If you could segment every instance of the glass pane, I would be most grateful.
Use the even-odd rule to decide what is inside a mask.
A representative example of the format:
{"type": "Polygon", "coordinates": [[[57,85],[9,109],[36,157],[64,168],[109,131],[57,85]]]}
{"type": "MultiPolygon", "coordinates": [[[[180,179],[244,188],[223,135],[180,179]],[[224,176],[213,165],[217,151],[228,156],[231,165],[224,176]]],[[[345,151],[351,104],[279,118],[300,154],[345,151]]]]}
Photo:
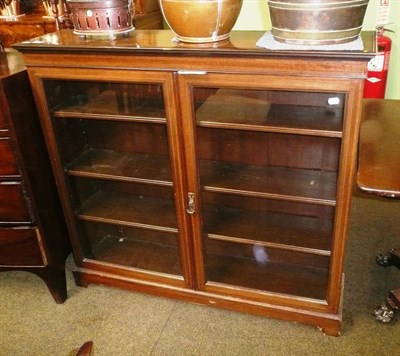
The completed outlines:
{"type": "Polygon", "coordinates": [[[344,94],[235,89],[194,88],[194,108],[196,115],[196,146],[197,164],[201,188],[202,226],[205,259],[205,281],[253,289],[319,299],[326,298],[336,200],[337,177],[340,152],[344,94]]]}
{"type": "Polygon", "coordinates": [[[334,208],[329,206],[323,206],[311,204],[295,203],[285,201],[251,197],[203,192],[202,196],[203,210],[203,228],[204,238],[220,239],[249,244],[258,243],[263,245],[282,249],[307,251],[311,253],[328,256],[330,255],[334,214],[334,208]]]}
{"type": "Polygon", "coordinates": [[[214,240],[206,240],[206,259],[208,280],[221,283],[253,289],[299,296],[308,298],[325,299],[328,276],[329,257],[324,256],[312,255],[289,251],[270,249],[260,244],[240,244],[214,240]]]}
{"type": "Polygon", "coordinates": [[[285,201],[204,192],[202,196],[203,210],[203,238],[206,254],[206,281],[223,283],[248,288],[314,298],[325,299],[331,249],[334,208],[329,206],[321,206],[310,204],[293,203],[285,201]],[[303,284],[313,286],[308,290],[303,284]]]}
{"type": "Polygon", "coordinates": [[[342,131],[344,95],[336,93],[315,93],[296,91],[284,91],[213,88],[195,88],[193,92],[195,101],[196,118],[198,125],[209,126],[228,124],[232,126],[238,125],[316,130],[342,131]]]}
{"type": "Polygon", "coordinates": [[[57,118],[53,120],[58,139],[58,144],[60,148],[60,153],[64,166],[68,169],[70,174],[112,178],[113,179],[144,181],[148,180],[171,185],[172,181],[168,152],[167,130],[165,125],[151,123],[105,120],[62,118],[57,118]]]}
{"type": "Polygon", "coordinates": [[[167,232],[122,226],[81,221],[79,224],[80,231],[83,236],[87,236],[87,257],[112,264],[177,275],[182,275],[179,253],[178,238],[176,232],[167,232]]]}
{"type": "Polygon", "coordinates": [[[75,218],[75,226],[84,257],[94,259],[112,264],[156,272],[178,275],[182,275],[180,260],[179,239],[168,143],[167,122],[165,116],[161,85],[155,84],[109,83],[92,82],[58,81],[48,80],[45,84],[52,116],[52,122],[67,185],[72,212],[75,218]]]}
{"type": "Polygon", "coordinates": [[[202,188],[211,191],[218,191],[232,192],[284,199],[313,201],[317,203],[335,204],[336,196],[337,172],[341,140],[337,138],[273,133],[231,129],[222,129],[198,127],[197,132],[197,154],[202,188]]]}
{"type": "Polygon", "coordinates": [[[165,118],[162,88],[160,84],[112,83],[114,82],[88,82],[61,80],[45,80],[44,85],[50,109],[55,111],[55,115],[72,115],[75,113],[94,115],[98,114],[109,115],[117,115],[152,118],[165,118]]]}

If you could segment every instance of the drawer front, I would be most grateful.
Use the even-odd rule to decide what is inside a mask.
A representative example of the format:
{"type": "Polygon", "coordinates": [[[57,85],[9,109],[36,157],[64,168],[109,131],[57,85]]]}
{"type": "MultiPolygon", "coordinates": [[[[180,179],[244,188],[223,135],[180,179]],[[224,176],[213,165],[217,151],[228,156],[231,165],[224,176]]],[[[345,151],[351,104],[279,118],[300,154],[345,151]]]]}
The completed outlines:
{"type": "Polygon", "coordinates": [[[40,235],[37,229],[31,228],[0,228],[0,266],[25,267],[37,266],[41,267],[47,265],[47,260],[41,244],[40,235]]]}
{"type": "Polygon", "coordinates": [[[25,195],[23,191],[22,184],[19,182],[0,182],[0,223],[31,223],[33,220],[30,214],[25,195]]]}
{"type": "Polygon", "coordinates": [[[0,177],[13,177],[20,176],[19,170],[15,156],[11,146],[11,140],[8,138],[0,138],[0,177]]]}

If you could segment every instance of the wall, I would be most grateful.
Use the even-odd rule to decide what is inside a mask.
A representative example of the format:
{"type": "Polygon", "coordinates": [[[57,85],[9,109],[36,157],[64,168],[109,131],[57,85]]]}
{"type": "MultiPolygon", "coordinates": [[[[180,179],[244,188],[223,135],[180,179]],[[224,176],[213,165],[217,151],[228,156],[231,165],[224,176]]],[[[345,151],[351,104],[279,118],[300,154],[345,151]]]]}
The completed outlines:
{"type": "MultiPolygon", "coordinates": [[[[388,83],[386,93],[386,98],[391,99],[400,99],[400,12],[400,0],[390,0],[390,17],[389,22],[393,24],[387,27],[395,31],[395,34],[387,32],[387,35],[392,38],[392,49],[388,83]]],[[[269,30],[271,26],[269,14],[267,0],[243,0],[243,5],[241,13],[233,30],[269,30]]],[[[374,30],[376,25],[377,11],[379,0],[370,0],[364,21],[363,30],[374,30]]]]}

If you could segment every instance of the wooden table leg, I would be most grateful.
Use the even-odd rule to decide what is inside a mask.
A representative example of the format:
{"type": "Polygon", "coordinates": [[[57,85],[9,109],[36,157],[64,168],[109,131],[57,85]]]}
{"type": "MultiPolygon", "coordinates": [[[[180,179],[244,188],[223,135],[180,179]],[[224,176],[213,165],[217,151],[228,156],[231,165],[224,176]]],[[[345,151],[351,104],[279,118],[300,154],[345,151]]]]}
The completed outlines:
{"type": "MultiPolygon", "coordinates": [[[[400,309],[400,289],[396,289],[391,291],[383,304],[379,307],[375,309],[373,313],[378,321],[385,323],[388,323],[392,321],[395,315],[400,309]]],[[[378,265],[385,267],[394,266],[400,269],[400,249],[392,249],[387,252],[381,254],[376,257],[376,261],[378,265]]]]}
{"type": "Polygon", "coordinates": [[[386,299],[385,303],[384,303],[379,307],[375,309],[373,313],[375,316],[377,320],[383,323],[387,323],[391,322],[398,311],[399,311],[400,307],[400,289],[396,289],[391,291],[386,299]]]}
{"type": "Polygon", "coordinates": [[[381,266],[386,267],[392,266],[392,265],[400,269],[400,249],[398,248],[396,249],[392,249],[385,253],[379,254],[376,258],[376,263],[381,266]]]}

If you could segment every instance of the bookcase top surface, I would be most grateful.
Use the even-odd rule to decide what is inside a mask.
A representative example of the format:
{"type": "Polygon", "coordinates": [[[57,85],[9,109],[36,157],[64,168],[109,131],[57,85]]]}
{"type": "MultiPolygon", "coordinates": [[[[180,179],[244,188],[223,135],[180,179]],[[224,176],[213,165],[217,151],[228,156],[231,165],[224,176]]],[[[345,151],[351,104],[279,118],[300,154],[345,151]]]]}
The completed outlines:
{"type": "Polygon", "coordinates": [[[21,53],[7,48],[4,52],[0,52],[0,79],[8,77],[24,70],[25,70],[25,65],[21,53]]]}
{"type": "Polygon", "coordinates": [[[82,36],[74,34],[72,30],[62,30],[32,39],[13,45],[14,48],[22,52],[49,52],[54,53],[58,52],[93,53],[111,53],[151,55],[188,56],[222,56],[226,55],[262,57],[279,56],[335,58],[362,60],[368,60],[376,52],[375,31],[361,33],[364,50],[317,50],[313,49],[307,50],[298,50],[294,49],[276,50],[267,49],[256,45],[257,41],[264,35],[266,31],[233,31],[229,39],[219,42],[195,44],[181,42],[176,40],[172,31],[168,30],[134,30],[124,35],[118,35],[113,39],[107,36],[82,36]]]}

